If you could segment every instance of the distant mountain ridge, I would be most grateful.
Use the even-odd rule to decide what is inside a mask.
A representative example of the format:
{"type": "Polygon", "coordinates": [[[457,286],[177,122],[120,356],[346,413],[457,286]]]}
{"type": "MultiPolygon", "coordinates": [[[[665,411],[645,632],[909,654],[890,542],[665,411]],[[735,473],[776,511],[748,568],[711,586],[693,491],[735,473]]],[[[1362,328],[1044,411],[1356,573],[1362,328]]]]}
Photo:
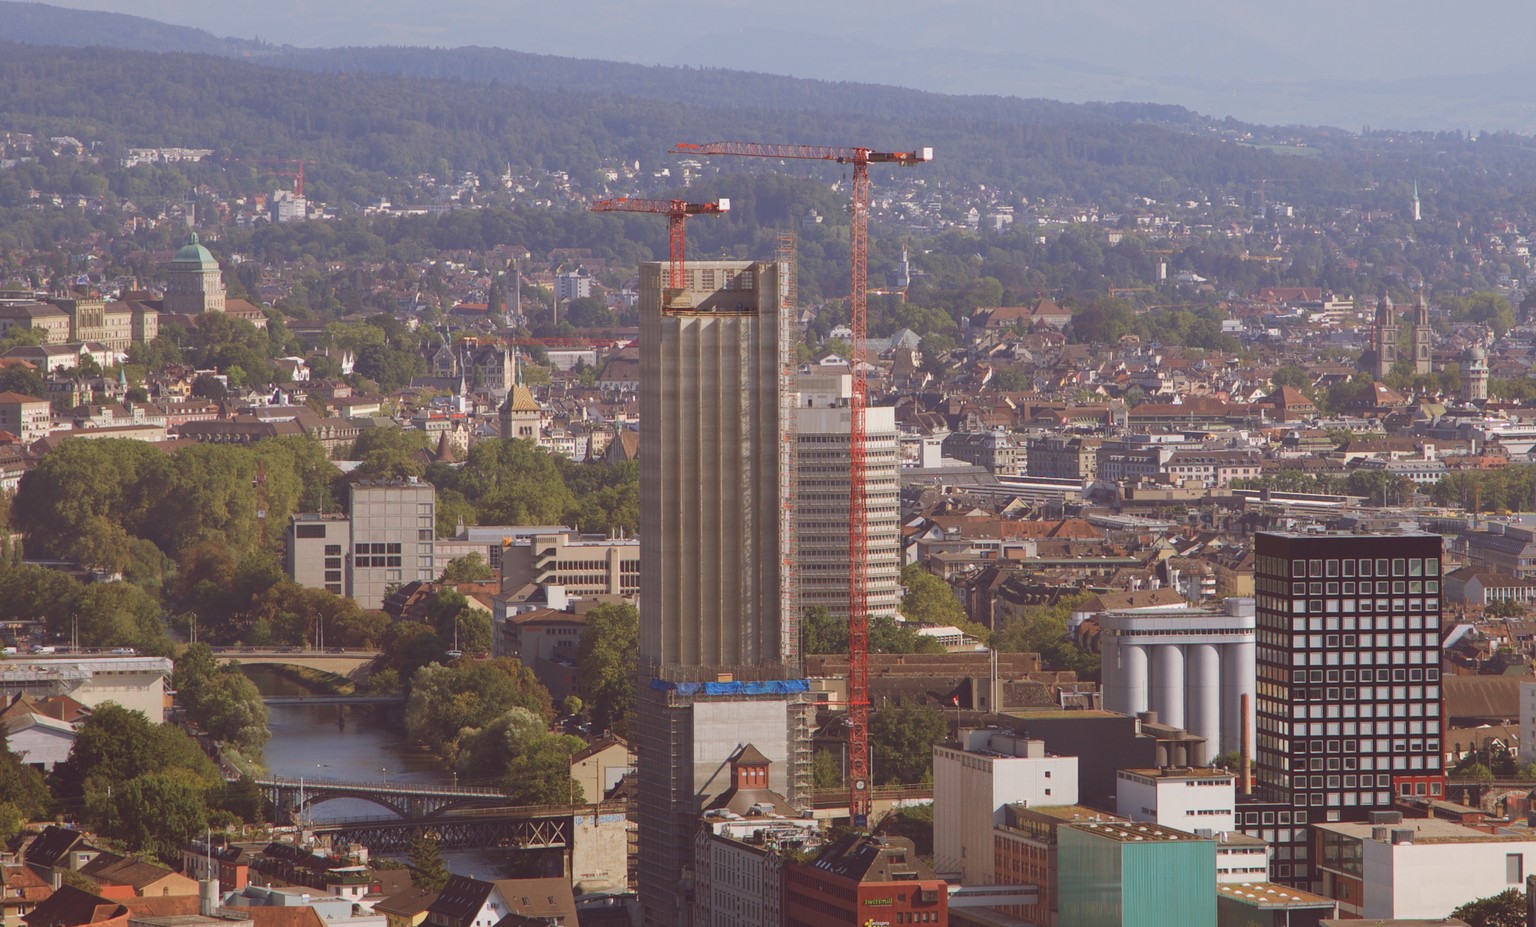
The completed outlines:
{"type": "MultiPolygon", "coordinates": [[[[622,0],[591,0],[606,11],[589,24],[591,35],[569,27],[558,4],[527,11],[522,32],[509,32],[496,0],[463,0],[433,9],[419,0],[335,0],[321,9],[306,8],[302,0],[274,0],[224,11],[188,9],[183,0],[115,0],[148,16],[86,11],[17,0],[0,0],[0,40],[52,46],[97,46],[156,52],[181,51],[261,60],[273,66],[515,83],[541,90],[585,86],[597,75],[608,84],[601,91],[712,105],[708,93],[721,82],[753,87],[768,107],[815,105],[817,97],[916,106],[909,92],[1009,118],[1087,118],[1087,113],[1122,120],[1127,112],[1085,101],[1086,111],[1041,110],[1052,99],[1129,101],[1134,120],[1176,125],[1201,113],[1238,115],[1247,124],[1296,125],[1536,133],[1536,110],[1523,87],[1536,59],[1500,34],[1476,55],[1391,53],[1378,44],[1351,50],[1360,67],[1265,67],[1265,63],[1310,61],[1295,45],[1295,28],[1274,33],[1198,15],[1161,41],[1146,33],[1146,17],[1092,16],[1087,7],[1012,9],[1042,28],[1040,35],[1015,47],[964,33],[963,16],[955,16],[926,43],[871,37],[764,22],[696,34],[685,52],[658,52],[662,17],[646,17],[622,0]],[[238,40],[152,18],[157,15],[202,23],[258,37],[238,40]],[[305,47],[261,41],[266,26],[282,39],[305,47]],[[681,61],[681,65],[620,64],[639,59],[681,61]],[[1180,64],[1199,58],[1205,70],[1194,74],[1180,64]],[[480,29],[470,25],[478,15],[496,17],[480,29]],[[1052,44],[1057,33],[1074,41],[1052,44]],[[517,52],[511,46],[556,54],[517,52]]],[[[788,0],[804,13],[811,0],[788,0]]],[[[1314,8],[1333,0],[1307,0],[1314,8]]]]}
{"type": "Polygon", "coordinates": [[[40,3],[5,0],[0,5],[0,39],[30,44],[69,47],[99,46],[150,52],[181,52],[233,56],[245,56],[271,51],[277,47],[258,42],[219,37],[200,29],[173,25],[134,15],[72,9],[40,3]]]}
{"type": "Polygon", "coordinates": [[[830,81],[724,69],[653,66],[529,53],[497,48],[353,47],[306,49],[217,36],[200,29],[171,25],[139,16],[78,10],[38,3],[0,0],[0,40],[47,46],[116,48],[133,51],[180,52],[240,58],[269,66],[336,74],[384,74],[510,84],[541,90],[609,94],[707,106],[749,101],[753,107],[778,111],[839,113],[856,111],[881,118],[910,119],[953,118],[957,113],[987,123],[1052,122],[1056,123],[1147,122],[1173,127],[1190,127],[1210,121],[1185,107],[1161,104],[1107,103],[1078,104],[995,95],[955,96],[881,84],[830,81]]]}

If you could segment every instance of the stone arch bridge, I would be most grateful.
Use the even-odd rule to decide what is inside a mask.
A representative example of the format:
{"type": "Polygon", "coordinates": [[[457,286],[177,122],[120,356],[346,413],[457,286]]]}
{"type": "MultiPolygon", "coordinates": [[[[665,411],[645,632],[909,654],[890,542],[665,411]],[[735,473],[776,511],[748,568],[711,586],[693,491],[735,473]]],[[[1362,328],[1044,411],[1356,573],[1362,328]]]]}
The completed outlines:
{"type": "Polygon", "coordinates": [[[381,655],[377,650],[336,650],[266,649],[226,647],[214,649],[215,658],[222,666],[233,662],[245,665],[281,664],[307,668],[353,678],[366,674],[381,655]]]}

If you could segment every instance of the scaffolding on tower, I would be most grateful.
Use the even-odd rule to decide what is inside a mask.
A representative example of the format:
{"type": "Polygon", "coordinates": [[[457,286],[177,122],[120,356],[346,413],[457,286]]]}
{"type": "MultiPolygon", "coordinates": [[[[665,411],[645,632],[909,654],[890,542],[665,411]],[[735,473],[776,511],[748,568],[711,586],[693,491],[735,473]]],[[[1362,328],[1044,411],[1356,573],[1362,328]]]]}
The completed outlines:
{"type": "Polygon", "coordinates": [[[678,143],[671,152],[699,156],[718,155],[828,161],[852,166],[850,303],[852,336],[851,367],[849,501],[849,596],[848,763],[850,820],[855,828],[867,828],[871,809],[870,782],[868,660],[868,539],[866,433],[867,387],[867,240],[869,185],[868,164],[881,162],[910,167],[933,159],[932,147],[902,152],[884,152],[862,147],[813,146],[728,142],[678,143]]]}
{"type": "Polygon", "coordinates": [[[795,334],[798,330],[796,312],[797,235],[791,231],[778,235],[777,259],[780,285],[778,394],[780,429],[779,471],[781,510],[780,534],[782,655],[786,663],[798,666],[801,658],[801,643],[798,571],[797,478],[797,404],[795,334]]]}

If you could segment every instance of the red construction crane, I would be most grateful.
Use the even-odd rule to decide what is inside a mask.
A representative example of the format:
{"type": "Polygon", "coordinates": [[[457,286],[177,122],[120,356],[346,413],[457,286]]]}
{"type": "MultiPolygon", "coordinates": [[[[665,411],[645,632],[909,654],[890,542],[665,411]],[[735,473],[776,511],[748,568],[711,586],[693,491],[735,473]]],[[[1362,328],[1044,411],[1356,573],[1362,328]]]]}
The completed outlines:
{"type": "Polygon", "coordinates": [[[903,152],[883,152],[867,148],[716,142],[701,144],[678,143],[672,152],[699,156],[724,155],[827,161],[853,166],[851,222],[851,279],[850,296],[852,339],[851,369],[852,380],[850,440],[849,545],[849,673],[848,688],[849,730],[848,763],[851,824],[858,829],[868,826],[870,810],[869,685],[868,566],[866,459],[867,359],[867,288],[868,164],[879,163],[913,166],[933,159],[932,147],[903,152]]]}
{"type": "Polygon", "coordinates": [[[291,178],[294,182],[293,192],[296,197],[304,197],[304,168],[306,163],[316,163],[305,159],[263,159],[233,158],[230,160],[240,163],[268,165],[296,165],[296,168],[287,170],[276,170],[271,172],[281,176],[291,178]]]}
{"type": "Polygon", "coordinates": [[[669,290],[681,290],[684,286],[685,236],[685,224],[688,216],[704,214],[715,215],[727,213],[730,207],[729,200],[723,198],[714,203],[691,203],[681,200],[657,200],[623,197],[598,200],[590,206],[590,210],[606,212],[613,211],[645,213],[667,215],[669,222],[669,255],[670,261],[669,290]]]}

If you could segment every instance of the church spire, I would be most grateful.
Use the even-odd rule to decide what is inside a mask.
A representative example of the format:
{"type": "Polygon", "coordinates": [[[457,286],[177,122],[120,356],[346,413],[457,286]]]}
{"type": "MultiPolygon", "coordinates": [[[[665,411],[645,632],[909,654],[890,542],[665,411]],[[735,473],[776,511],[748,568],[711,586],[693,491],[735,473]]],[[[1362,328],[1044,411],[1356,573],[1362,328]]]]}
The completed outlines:
{"type": "Polygon", "coordinates": [[[1416,374],[1427,374],[1432,371],[1433,351],[1433,330],[1430,323],[1428,308],[1424,292],[1424,283],[1420,281],[1413,323],[1411,331],[1414,354],[1414,369],[1416,374]]]}

